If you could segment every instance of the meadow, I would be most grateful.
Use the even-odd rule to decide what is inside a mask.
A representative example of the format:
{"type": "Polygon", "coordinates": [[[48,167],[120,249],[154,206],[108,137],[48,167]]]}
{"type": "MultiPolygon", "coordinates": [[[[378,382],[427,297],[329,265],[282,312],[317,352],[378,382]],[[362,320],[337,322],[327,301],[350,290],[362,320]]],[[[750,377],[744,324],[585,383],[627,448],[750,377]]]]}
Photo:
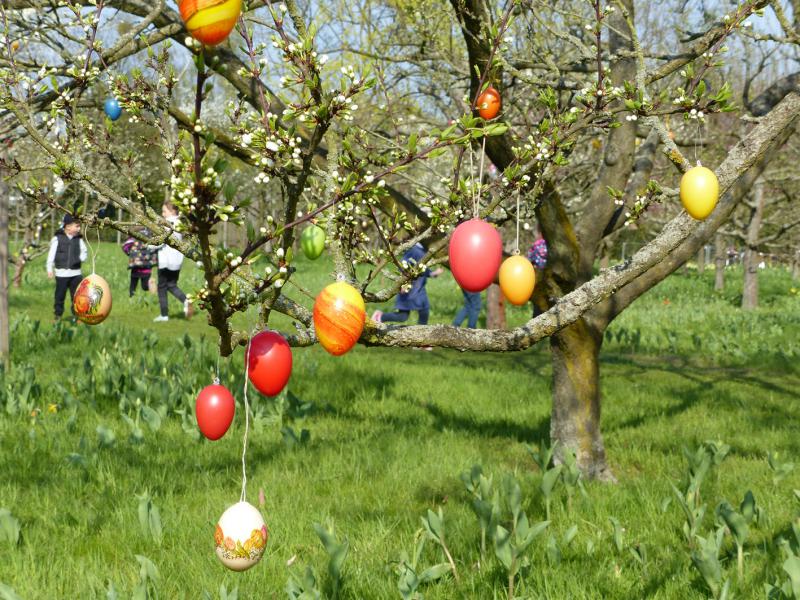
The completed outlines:
{"type": "MultiPolygon", "coordinates": [[[[617,485],[583,482],[568,465],[554,469],[547,458],[551,384],[547,343],[510,355],[362,348],[336,359],[317,347],[294,350],[294,370],[287,391],[273,401],[250,392],[254,420],[248,447],[248,501],[260,507],[271,532],[263,562],[241,575],[226,570],[214,557],[213,526],[225,508],[238,500],[241,483],[242,405],[228,434],[216,443],[201,439],[193,419],[194,396],[216,375],[242,400],[243,352],[218,361],[214,333],[201,314],[186,322],[173,299],[169,323],[152,323],[158,304],[150,294],[128,299],[126,263],[119,249],[108,243],[99,251],[97,271],[110,281],[116,297],[111,318],[97,327],[51,322],[52,288],[40,261],[30,266],[22,289],[11,291],[12,369],[0,378],[0,598],[415,598],[507,598],[511,583],[515,598],[800,598],[800,479],[794,465],[800,457],[800,284],[779,268],[761,272],[761,309],[745,313],[738,308],[742,272],[729,268],[725,293],[713,292],[713,270],[675,274],[641,299],[610,328],[602,352],[603,433],[617,485]]],[[[448,273],[429,282],[433,323],[448,323],[461,304],[461,294],[448,273]]],[[[330,279],[330,264],[299,262],[302,284],[313,295],[330,279]]],[[[199,282],[199,273],[189,264],[180,277],[187,291],[199,282]]],[[[509,308],[509,325],[526,321],[528,309],[509,308]]],[[[291,287],[286,293],[310,306],[312,299],[291,287]]],[[[255,315],[247,314],[238,325],[252,328],[255,315]]]]}

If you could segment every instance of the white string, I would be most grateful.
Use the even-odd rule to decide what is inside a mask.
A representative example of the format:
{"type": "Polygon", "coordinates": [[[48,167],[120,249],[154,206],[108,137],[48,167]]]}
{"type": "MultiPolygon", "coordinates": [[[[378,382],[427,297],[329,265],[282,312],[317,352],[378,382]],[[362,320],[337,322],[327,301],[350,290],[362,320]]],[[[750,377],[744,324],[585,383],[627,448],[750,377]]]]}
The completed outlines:
{"type": "Polygon", "coordinates": [[[245,369],[244,392],[245,426],[245,430],[243,440],[242,463],[242,486],[240,502],[246,501],[246,484],[247,480],[246,471],[246,457],[247,443],[249,431],[249,405],[247,393],[248,392],[249,370],[249,359],[252,336],[252,331],[245,355],[245,369]]]}
{"type": "Polygon", "coordinates": [[[469,147],[470,169],[470,191],[472,198],[473,217],[477,217],[477,212],[476,203],[475,196],[476,198],[475,183],[474,172],[473,155],[473,151],[471,143],[469,147]]]}
{"type": "Polygon", "coordinates": [[[518,192],[516,200],[516,247],[515,254],[520,254],[519,245],[519,239],[520,217],[520,192],[518,192]]]}
{"type": "MultiPolygon", "coordinates": [[[[89,250],[91,256],[92,264],[92,274],[95,274],[95,263],[96,251],[93,247],[89,241],[89,235],[87,229],[87,234],[84,238],[86,244],[89,250]]],[[[98,241],[98,247],[100,243],[99,227],[97,231],[98,241]]]]}
{"type": "Polygon", "coordinates": [[[482,146],[482,150],[480,159],[480,163],[478,183],[478,192],[476,200],[475,213],[475,218],[479,217],[480,198],[480,194],[482,189],[482,182],[484,167],[486,137],[483,135],[482,146]]]}

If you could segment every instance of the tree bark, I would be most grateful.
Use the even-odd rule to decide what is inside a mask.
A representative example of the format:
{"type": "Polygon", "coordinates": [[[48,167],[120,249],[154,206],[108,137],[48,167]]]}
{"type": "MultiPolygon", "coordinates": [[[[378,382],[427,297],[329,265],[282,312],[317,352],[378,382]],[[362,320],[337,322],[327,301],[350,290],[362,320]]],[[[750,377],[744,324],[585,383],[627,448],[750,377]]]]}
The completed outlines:
{"type": "Polygon", "coordinates": [[[763,184],[759,179],[753,187],[753,205],[748,226],[743,269],[743,283],[742,310],[752,310],[758,307],[758,241],[762,220],[765,197],[763,190],[763,184]]]}
{"type": "Polygon", "coordinates": [[[8,209],[9,199],[4,186],[0,186],[0,361],[7,372],[10,366],[9,314],[8,287],[9,241],[8,237],[9,229],[9,220],[8,209]]]}
{"type": "Polygon", "coordinates": [[[724,236],[717,234],[715,238],[714,246],[715,250],[715,291],[724,291],[724,271],[726,264],[726,254],[724,240],[724,236]]]}
{"type": "Polygon", "coordinates": [[[795,255],[793,262],[792,275],[792,280],[797,279],[800,275],[800,250],[795,255]]]}
{"type": "Polygon", "coordinates": [[[500,288],[497,284],[492,284],[487,290],[487,300],[486,323],[487,329],[500,329],[505,330],[507,327],[505,307],[505,300],[502,292],[500,288]]]}
{"type": "Polygon", "coordinates": [[[21,253],[16,260],[13,278],[13,286],[16,288],[20,288],[21,286],[24,269],[27,262],[24,256],[21,253]]]}
{"type": "Polygon", "coordinates": [[[556,461],[562,460],[564,448],[568,449],[574,453],[581,470],[588,478],[614,482],[614,477],[607,464],[600,426],[600,405],[599,354],[604,332],[592,326],[584,319],[580,319],[572,325],[563,329],[551,337],[553,376],[553,403],[550,428],[551,443],[555,446],[556,461]]]}

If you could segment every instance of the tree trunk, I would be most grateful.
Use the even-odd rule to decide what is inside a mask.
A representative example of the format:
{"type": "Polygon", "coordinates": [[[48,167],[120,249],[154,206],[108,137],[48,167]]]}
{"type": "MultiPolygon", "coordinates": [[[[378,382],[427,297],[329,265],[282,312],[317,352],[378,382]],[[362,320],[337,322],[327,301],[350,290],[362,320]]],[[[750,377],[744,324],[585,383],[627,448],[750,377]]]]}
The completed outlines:
{"type": "Polygon", "coordinates": [[[550,429],[551,442],[556,449],[555,458],[560,461],[563,454],[559,449],[568,448],[575,454],[580,469],[588,478],[614,482],[614,477],[606,462],[604,446],[600,428],[600,407],[599,354],[604,332],[593,329],[583,318],[571,325],[551,336],[551,345],[553,365],[553,405],[550,429]]]}
{"type": "Polygon", "coordinates": [[[758,304],[758,254],[757,250],[764,205],[763,183],[759,179],[753,187],[753,203],[748,227],[743,269],[744,280],[743,285],[742,309],[749,310],[757,308],[758,304]]]}
{"type": "Polygon", "coordinates": [[[21,286],[24,269],[27,261],[21,253],[17,258],[15,262],[15,266],[13,278],[13,286],[16,288],[20,288],[21,286]]]}
{"type": "Polygon", "coordinates": [[[506,329],[505,299],[500,288],[497,284],[492,284],[487,290],[487,300],[486,323],[487,329],[506,329]]]}
{"type": "Polygon", "coordinates": [[[697,253],[696,259],[697,263],[697,271],[700,276],[704,275],[705,265],[705,247],[701,246],[697,253]]]}
{"type": "Polygon", "coordinates": [[[724,291],[724,271],[726,264],[726,255],[725,250],[724,237],[719,234],[715,236],[714,244],[715,256],[715,291],[724,291]]]}
{"type": "Polygon", "coordinates": [[[7,372],[10,366],[9,314],[8,289],[8,272],[9,242],[8,235],[9,231],[8,196],[5,189],[0,189],[0,362],[7,372]]]}

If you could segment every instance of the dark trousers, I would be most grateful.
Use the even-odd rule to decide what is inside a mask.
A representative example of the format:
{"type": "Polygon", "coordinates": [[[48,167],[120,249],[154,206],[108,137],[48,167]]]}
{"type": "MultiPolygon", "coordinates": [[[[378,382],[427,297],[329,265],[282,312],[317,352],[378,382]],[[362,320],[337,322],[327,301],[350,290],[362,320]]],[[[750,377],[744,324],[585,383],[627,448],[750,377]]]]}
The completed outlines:
{"type": "Polygon", "coordinates": [[[131,272],[129,294],[131,298],[136,290],[137,286],[141,281],[141,287],[143,291],[148,292],[149,288],[150,273],[138,273],[134,271],[131,272]]]}
{"type": "Polygon", "coordinates": [[[466,317],[468,322],[468,328],[476,328],[481,308],[481,295],[478,291],[477,293],[462,291],[464,298],[464,305],[457,314],[453,322],[454,326],[459,327],[466,317]]]}
{"type": "MultiPolygon", "coordinates": [[[[70,299],[73,300],[76,291],[83,278],[82,274],[70,277],[55,277],[56,284],[54,298],[54,314],[57,320],[63,315],[64,309],[64,303],[67,290],[70,292],[70,299]]],[[[73,316],[75,313],[74,308],[72,308],[73,316]]]]}
{"type": "Polygon", "coordinates": [[[186,296],[183,291],[179,288],[177,284],[179,278],[180,270],[174,271],[167,269],[158,269],[158,293],[161,316],[168,316],[168,302],[167,291],[177,298],[182,303],[186,301],[186,296]]]}
{"type": "MultiPolygon", "coordinates": [[[[390,313],[383,313],[381,317],[381,322],[405,322],[409,317],[411,311],[407,310],[400,310],[390,313]]],[[[425,325],[428,323],[429,313],[429,309],[418,310],[418,325],[425,325]]]]}

